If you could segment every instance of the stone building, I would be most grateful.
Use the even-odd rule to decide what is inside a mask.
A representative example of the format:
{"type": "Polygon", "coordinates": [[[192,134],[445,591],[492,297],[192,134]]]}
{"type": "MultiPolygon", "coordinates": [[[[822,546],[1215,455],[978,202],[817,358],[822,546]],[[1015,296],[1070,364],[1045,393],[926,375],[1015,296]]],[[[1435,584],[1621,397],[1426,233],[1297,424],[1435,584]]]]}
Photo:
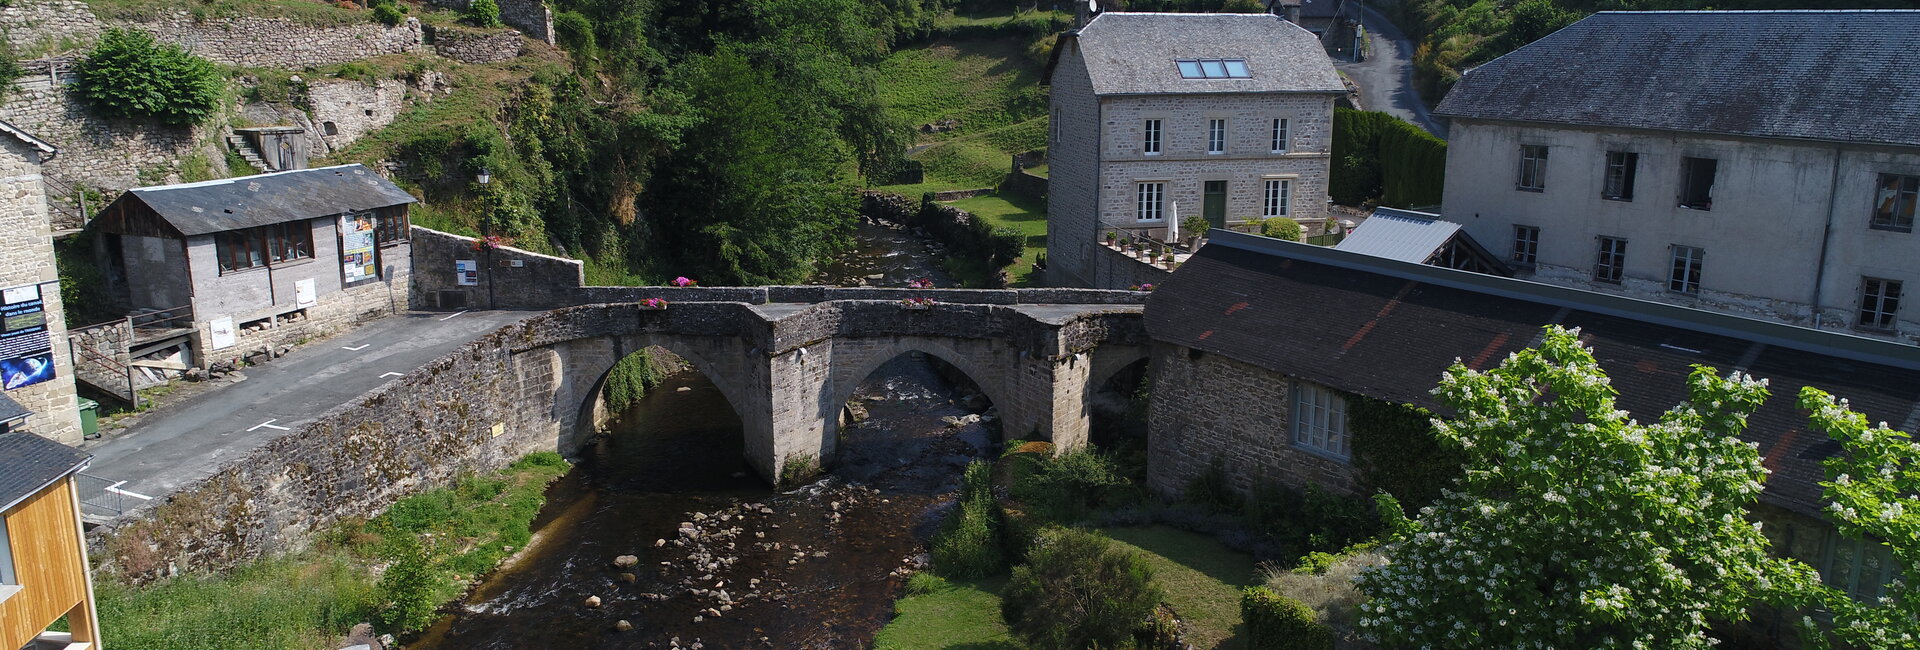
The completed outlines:
{"type": "Polygon", "coordinates": [[[1287,216],[1311,225],[1325,220],[1332,109],[1345,88],[1314,35],[1271,14],[1184,14],[1107,12],[1060,36],[1043,81],[1051,86],[1051,105],[1048,272],[1051,284],[1123,289],[1127,283],[1108,276],[1104,258],[1120,255],[1098,243],[1108,230],[1161,239],[1182,216],[1203,215],[1217,228],[1248,224],[1266,217],[1287,216]]]}
{"type": "Polygon", "coordinates": [[[351,164],[194,183],[132,189],[108,206],[90,226],[101,235],[108,277],[138,325],[146,323],[145,331],[135,333],[134,356],[177,349],[188,353],[179,362],[203,367],[212,362],[246,356],[406,308],[410,270],[408,207],[413,197],[362,165],[351,164]]]}
{"type": "Polygon", "coordinates": [[[1771,475],[1753,513],[1779,550],[1812,564],[1832,583],[1864,598],[1876,597],[1897,571],[1886,545],[1839,537],[1823,516],[1822,461],[1840,449],[1833,441],[1809,432],[1808,416],[1794,404],[1800,386],[1815,386],[1844,398],[1872,421],[1894,422],[1911,431],[1920,408],[1920,349],[1886,341],[1647,301],[1235,233],[1220,233],[1151,294],[1144,314],[1151,339],[1148,484],[1160,493],[1177,493],[1216,465],[1242,491],[1272,482],[1362,495],[1373,490],[1355,459],[1353,442],[1372,433],[1349,426],[1348,406],[1357,396],[1430,408],[1443,417],[1451,415],[1429,394],[1444,370],[1457,362],[1479,371],[1498,365],[1507,355],[1538,343],[1544,325],[1576,326],[1619,392],[1618,406],[1647,422],[1687,398],[1686,379],[1695,363],[1769,379],[1772,395],[1749,420],[1741,437],[1756,444],[1771,475]]]}
{"type": "Polygon", "coordinates": [[[72,364],[65,345],[67,324],[63,312],[44,185],[41,176],[41,164],[57,154],[56,148],[8,123],[0,122],[5,155],[0,155],[0,211],[0,320],[0,387],[6,396],[31,412],[24,427],[61,443],[79,443],[81,437],[72,364]]]}
{"type": "Polygon", "coordinates": [[[1711,11],[1707,12],[1602,12],[1467,73],[1435,111],[1451,121],[1443,213],[1536,280],[1905,341],[1920,342],[1920,312],[1902,304],[1905,287],[1920,283],[1920,240],[1913,227],[1920,188],[1920,80],[1912,64],[1920,11],[1711,11]]]}

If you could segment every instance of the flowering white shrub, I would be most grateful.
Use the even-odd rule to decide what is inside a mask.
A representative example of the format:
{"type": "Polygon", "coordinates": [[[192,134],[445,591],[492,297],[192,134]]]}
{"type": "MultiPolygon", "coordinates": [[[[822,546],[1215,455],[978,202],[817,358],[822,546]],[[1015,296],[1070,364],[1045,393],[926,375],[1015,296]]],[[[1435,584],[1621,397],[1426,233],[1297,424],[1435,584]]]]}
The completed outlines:
{"type": "Polygon", "coordinates": [[[1804,582],[1811,574],[1802,566],[1767,557],[1768,542],[1743,509],[1758,498],[1766,472],[1754,445],[1738,438],[1747,418],[1767,396],[1765,383],[1738,373],[1719,378],[1711,368],[1697,367],[1688,380],[1689,398],[1654,423],[1639,423],[1615,407],[1615,391],[1576,331],[1550,326],[1540,347],[1515,353],[1493,370],[1479,373],[1456,363],[1433,392],[1457,416],[1433,422],[1439,436],[1463,448],[1468,458],[1464,476],[1383,550],[1392,561],[1363,575],[1360,588],[1372,599],[1362,606],[1361,628],[1388,647],[1429,648],[1615,647],[1622,648],[1708,648],[1709,620],[1737,621],[1776,578],[1804,582]]]}
{"type": "MultiPolygon", "coordinates": [[[[1857,602],[1839,589],[1815,584],[1813,600],[1829,613],[1832,620],[1829,633],[1834,640],[1862,648],[1912,648],[1920,645],[1920,591],[1913,582],[1914,570],[1920,567],[1920,447],[1909,433],[1890,429],[1885,422],[1870,427],[1865,416],[1851,410],[1847,403],[1810,386],[1802,388],[1799,405],[1812,412],[1813,426],[1841,443],[1844,451],[1825,461],[1830,480],[1822,483],[1829,506],[1829,515],[1843,535],[1856,539],[1877,539],[1887,546],[1900,567],[1906,568],[1905,579],[1892,583],[1879,603],[1857,602]]],[[[1809,618],[1802,623],[1814,632],[1818,626],[1809,618]]]]}

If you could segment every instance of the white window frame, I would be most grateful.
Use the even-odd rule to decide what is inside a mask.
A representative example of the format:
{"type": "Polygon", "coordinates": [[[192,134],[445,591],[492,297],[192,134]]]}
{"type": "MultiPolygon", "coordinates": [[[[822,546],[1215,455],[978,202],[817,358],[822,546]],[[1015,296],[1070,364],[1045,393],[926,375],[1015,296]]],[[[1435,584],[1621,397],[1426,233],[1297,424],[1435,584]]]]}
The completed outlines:
{"type": "Polygon", "coordinates": [[[1209,118],[1207,136],[1207,154],[1212,155],[1218,155],[1226,153],[1226,118],[1209,118]]]}
{"type": "Polygon", "coordinates": [[[1521,191],[1540,192],[1544,191],[1549,149],[1547,145],[1522,144],[1520,148],[1519,168],[1516,180],[1516,189],[1521,191]]]}
{"type": "Polygon", "coordinates": [[[4,600],[6,587],[19,585],[17,574],[15,570],[14,559],[11,551],[9,533],[4,516],[0,516],[0,600],[4,600]]]}
{"type": "Polygon", "coordinates": [[[1291,178],[1266,178],[1264,183],[1262,216],[1267,218],[1290,216],[1291,192],[1291,178]]]}
{"type": "Polygon", "coordinates": [[[1142,154],[1149,156],[1157,156],[1162,154],[1163,132],[1163,121],[1158,118],[1149,118],[1144,121],[1143,129],[1142,154]]]}
{"type": "Polygon", "coordinates": [[[1612,284],[1622,284],[1624,279],[1624,266],[1628,240],[1621,237],[1599,236],[1597,240],[1596,259],[1593,270],[1593,281],[1612,284]]]}
{"type": "Polygon", "coordinates": [[[1887,594],[1886,585],[1901,575],[1900,567],[1886,544],[1860,539],[1852,539],[1842,536],[1836,531],[1829,531],[1827,542],[1824,546],[1820,566],[1822,582],[1841,590],[1857,600],[1870,603],[1887,594]],[[1864,574],[1862,559],[1870,557],[1878,561],[1878,576],[1864,574]]]}
{"type": "Polygon", "coordinates": [[[1690,246],[1672,245],[1671,250],[1671,262],[1667,289],[1671,292],[1690,295],[1698,295],[1700,291],[1701,277],[1704,265],[1704,249],[1690,246]]]}
{"type": "Polygon", "coordinates": [[[1295,382],[1292,403],[1292,438],[1295,446],[1317,454],[1333,457],[1344,461],[1351,458],[1344,398],[1330,389],[1305,382],[1295,382]]]}
{"type": "Polygon", "coordinates": [[[1278,154],[1290,152],[1290,120],[1286,118],[1272,118],[1272,153],[1278,154]]]}
{"type": "Polygon", "coordinates": [[[1614,150],[1610,150],[1605,153],[1602,189],[1602,198],[1606,200],[1626,202],[1632,202],[1637,178],[1638,152],[1614,150]]]}
{"type": "Polygon", "coordinates": [[[1163,181],[1141,181],[1136,183],[1136,221],[1143,222],[1160,222],[1165,220],[1166,187],[1167,183],[1163,181]],[[1149,194],[1153,199],[1149,204],[1149,194]]]}
{"type": "Polygon", "coordinates": [[[1920,202],[1920,177],[1904,174],[1880,173],[1876,181],[1874,207],[1870,224],[1871,229],[1905,233],[1912,232],[1915,220],[1916,202],[1920,202]]]}
{"type": "Polygon", "coordinates": [[[1540,227],[1524,224],[1513,224],[1513,243],[1511,251],[1511,258],[1514,263],[1531,267],[1537,265],[1540,233],[1540,227]]]}
{"type": "Polygon", "coordinates": [[[1898,330],[1899,304],[1903,297],[1904,289],[1904,281],[1868,276],[1862,276],[1859,304],[1856,326],[1860,329],[1885,332],[1898,330]]]}

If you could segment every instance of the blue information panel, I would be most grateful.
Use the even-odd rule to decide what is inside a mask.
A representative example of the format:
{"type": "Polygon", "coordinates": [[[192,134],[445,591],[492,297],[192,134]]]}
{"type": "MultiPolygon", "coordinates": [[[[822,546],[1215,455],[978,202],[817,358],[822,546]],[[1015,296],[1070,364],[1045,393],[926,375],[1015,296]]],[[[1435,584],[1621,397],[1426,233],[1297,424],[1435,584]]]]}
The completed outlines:
{"type": "Polygon", "coordinates": [[[39,285],[29,285],[0,290],[0,385],[9,390],[44,382],[55,378],[55,369],[46,315],[39,285]]]}

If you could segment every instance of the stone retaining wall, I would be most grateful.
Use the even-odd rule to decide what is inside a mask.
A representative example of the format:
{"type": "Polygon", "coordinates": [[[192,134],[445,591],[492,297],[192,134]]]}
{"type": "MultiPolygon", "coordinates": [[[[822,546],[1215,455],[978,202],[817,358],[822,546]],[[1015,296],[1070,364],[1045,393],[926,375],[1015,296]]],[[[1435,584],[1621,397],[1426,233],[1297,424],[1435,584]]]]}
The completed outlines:
{"type": "Polygon", "coordinates": [[[433,30],[432,42],[434,49],[440,55],[468,64],[481,64],[509,60],[520,56],[524,45],[522,37],[518,33],[502,30],[486,31],[444,27],[438,27],[433,30]]]}
{"type": "MultiPolygon", "coordinates": [[[[40,76],[20,79],[0,107],[0,118],[60,148],[59,154],[43,165],[43,174],[65,183],[100,188],[112,191],[137,186],[143,170],[171,170],[208,140],[206,128],[173,126],[153,120],[112,119],[99,116],[89,110],[70,89],[73,76],[64,74],[59,84],[40,76]]],[[[201,152],[213,165],[225,165],[220,153],[210,145],[201,152]]]]}
{"type": "Polygon", "coordinates": [[[154,34],[160,41],[179,44],[196,54],[220,64],[294,69],[359,60],[387,54],[418,51],[424,46],[420,22],[412,17],[393,27],[371,21],[333,25],[313,25],[286,18],[239,17],[199,20],[185,10],[170,11],[145,20],[99,19],[86,2],[75,0],[17,0],[0,9],[0,32],[14,49],[21,50],[43,44],[84,46],[97,39],[105,29],[115,27],[130,28],[154,34]]]}
{"type": "MultiPolygon", "coordinates": [[[[521,31],[529,37],[550,44],[555,44],[552,11],[540,0],[496,0],[502,22],[521,31]]],[[[429,0],[433,5],[465,12],[470,4],[469,0],[429,0]]]]}

